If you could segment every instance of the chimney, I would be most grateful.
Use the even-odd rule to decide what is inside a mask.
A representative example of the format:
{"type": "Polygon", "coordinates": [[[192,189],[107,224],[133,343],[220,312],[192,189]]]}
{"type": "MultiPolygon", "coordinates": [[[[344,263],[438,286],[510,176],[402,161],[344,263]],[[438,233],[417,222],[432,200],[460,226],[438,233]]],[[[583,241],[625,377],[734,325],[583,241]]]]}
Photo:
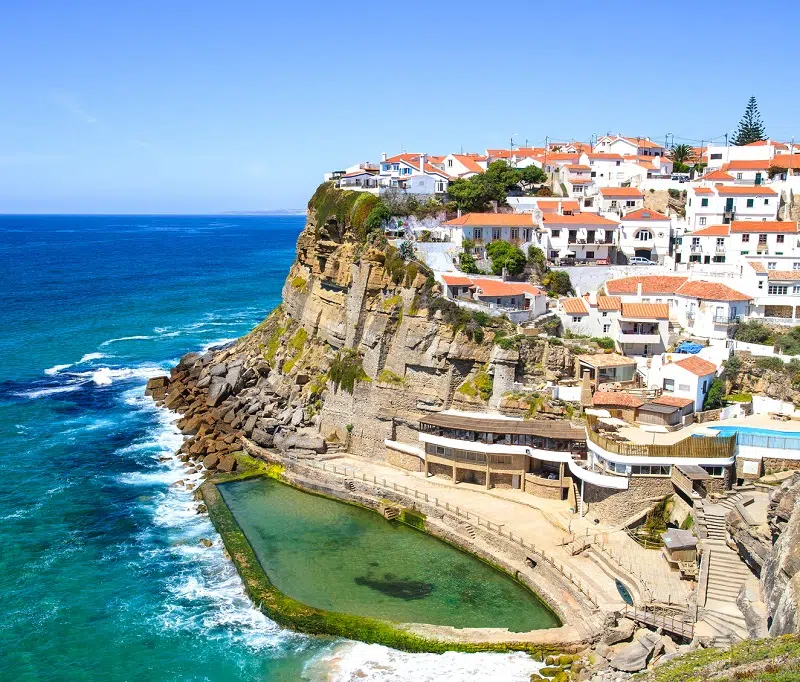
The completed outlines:
{"type": "Polygon", "coordinates": [[[384,161],[388,160],[387,159],[387,155],[386,152],[383,152],[381,156],[381,160],[384,161]]]}
{"type": "Polygon", "coordinates": [[[424,173],[425,162],[426,158],[426,154],[422,153],[421,155],[420,153],[420,173],[424,173]]]}
{"type": "Polygon", "coordinates": [[[581,295],[581,291],[579,286],[576,286],[575,289],[575,296],[579,298],[581,295]]]}
{"type": "Polygon", "coordinates": [[[642,297],[642,283],[641,281],[637,283],[637,298],[641,299],[642,297]]]}
{"type": "Polygon", "coordinates": [[[591,291],[593,292],[589,292],[589,300],[592,305],[597,305],[597,292],[595,291],[591,291]]]}

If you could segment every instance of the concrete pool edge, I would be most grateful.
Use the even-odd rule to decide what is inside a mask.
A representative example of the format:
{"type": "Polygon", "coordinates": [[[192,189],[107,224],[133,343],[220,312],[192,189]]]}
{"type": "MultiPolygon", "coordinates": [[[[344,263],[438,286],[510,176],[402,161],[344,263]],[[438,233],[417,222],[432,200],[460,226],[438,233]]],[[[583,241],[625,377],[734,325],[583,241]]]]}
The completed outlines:
{"type": "MultiPolygon", "coordinates": [[[[249,542],[217,488],[219,484],[265,475],[303,491],[374,511],[374,508],[336,495],[340,491],[320,490],[318,485],[307,486],[295,477],[288,478],[279,466],[250,465],[239,474],[230,474],[209,479],[201,486],[200,491],[211,519],[244,584],[246,592],[253,603],[281,626],[307,634],[340,637],[384,645],[405,651],[440,653],[446,651],[476,652],[481,651],[524,651],[540,659],[551,654],[578,651],[588,644],[577,630],[569,625],[517,633],[491,628],[457,628],[424,624],[399,624],[367,617],[327,611],[305,605],[277,590],[259,562],[249,542]]],[[[426,533],[467,553],[509,576],[536,596],[543,605],[550,608],[541,596],[496,563],[426,529],[426,533]]]]}

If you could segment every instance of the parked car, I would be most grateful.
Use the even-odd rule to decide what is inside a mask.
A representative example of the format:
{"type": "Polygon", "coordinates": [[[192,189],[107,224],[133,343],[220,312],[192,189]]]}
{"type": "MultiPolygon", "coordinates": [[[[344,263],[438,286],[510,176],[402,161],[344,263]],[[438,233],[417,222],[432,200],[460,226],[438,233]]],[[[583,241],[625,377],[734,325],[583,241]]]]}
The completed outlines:
{"type": "Polygon", "coordinates": [[[628,260],[630,265],[655,265],[658,264],[646,258],[642,257],[632,257],[628,260]]]}

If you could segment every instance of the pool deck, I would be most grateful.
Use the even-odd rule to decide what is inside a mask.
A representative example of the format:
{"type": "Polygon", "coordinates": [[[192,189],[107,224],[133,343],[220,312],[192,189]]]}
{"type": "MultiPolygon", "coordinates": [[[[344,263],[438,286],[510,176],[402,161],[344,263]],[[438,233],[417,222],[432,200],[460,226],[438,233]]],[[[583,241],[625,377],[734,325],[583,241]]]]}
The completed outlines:
{"type": "Polygon", "coordinates": [[[761,428],[784,432],[788,434],[800,434],[800,421],[792,420],[782,421],[763,414],[758,414],[721,421],[717,421],[694,424],[690,426],[676,431],[664,433],[653,433],[634,426],[619,428],[619,434],[623,436],[632,442],[644,444],[671,445],[690,437],[694,434],[705,434],[711,428],[725,426],[740,426],[754,428],[761,428]]]}

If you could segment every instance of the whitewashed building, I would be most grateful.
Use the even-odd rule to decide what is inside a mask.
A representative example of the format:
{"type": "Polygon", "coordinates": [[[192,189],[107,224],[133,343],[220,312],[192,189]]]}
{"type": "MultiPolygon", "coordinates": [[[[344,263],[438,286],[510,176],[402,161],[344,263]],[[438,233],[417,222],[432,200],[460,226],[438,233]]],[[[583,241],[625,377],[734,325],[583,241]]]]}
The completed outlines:
{"type": "Polygon", "coordinates": [[[672,232],[671,221],[669,217],[656,211],[644,208],[625,213],[621,218],[619,236],[619,249],[628,259],[635,256],[646,258],[663,265],[665,256],[671,255],[672,232]]]}
{"type": "Polygon", "coordinates": [[[481,310],[491,315],[507,314],[513,322],[526,322],[542,315],[547,311],[547,295],[543,290],[527,282],[513,282],[490,278],[464,275],[441,275],[441,280],[445,287],[446,296],[461,306],[473,310],[481,310]]]}
{"type": "Polygon", "coordinates": [[[773,269],[783,269],[778,265],[780,261],[800,253],[800,229],[795,221],[771,221],[735,221],[729,224],[716,224],[694,230],[679,237],[676,247],[676,262],[694,264],[725,263],[736,265],[742,265],[754,257],[763,257],[774,256],[773,269]]]}
{"type": "Polygon", "coordinates": [[[761,185],[747,185],[703,184],[691,187],[687,190],[686,221],[689,230],[717,224],[727,224],[735,221],[776,221],[780,199],[774,189],[761,185]]]}
{"type": "Polygon", "coordinates": [[[631,211],[643,208],[644,202],[644,195],[640,189],[633,187],[598,187],[599,199],[597,207],[601,213],[608,213],[617,216],[621,216],[631,211]]]}

